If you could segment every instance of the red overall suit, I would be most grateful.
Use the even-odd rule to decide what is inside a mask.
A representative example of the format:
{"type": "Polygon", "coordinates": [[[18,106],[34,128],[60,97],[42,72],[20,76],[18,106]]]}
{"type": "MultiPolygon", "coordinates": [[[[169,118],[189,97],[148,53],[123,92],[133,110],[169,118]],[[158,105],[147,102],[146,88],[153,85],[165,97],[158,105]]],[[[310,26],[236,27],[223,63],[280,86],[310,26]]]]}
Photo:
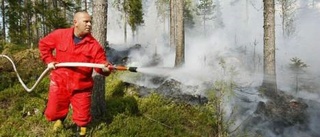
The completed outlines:
{"type": "MultiPolygon", "coordinates": [[[[93,84],[93,80],[92,76],[93,68],[83,67],[58,67],[50,72],[50,83],[48,99],[47,106],[45,112],[46,119],[50,121],[54,121],[59,119],[63,119],[67,116],[69,108],[69,104],[71,103],[73,111],[72,120],[79,126],[86,126],[91,120],[90,108],[91,106],[91,97],[93,84]]],[[[91,35],[92,34],[88,34],[77,44],[75,44],[73,39],[74,31],[74,28],[60,29],[56,30],[49,34],[39,41],[39,48],[42,60],[47,64],[51,62],[56,62],[60,63],[65,62],[80,62],[104,64],[108,63],[105,53],[103,49],[100,45],[91,35]],[[53,52],[55,49],[55,53],[53,52]]],[[[95,69],[95,71],[103,75],[108,76],[110,72],[106,73],[101,70],[103,69],[95,69]]]]}

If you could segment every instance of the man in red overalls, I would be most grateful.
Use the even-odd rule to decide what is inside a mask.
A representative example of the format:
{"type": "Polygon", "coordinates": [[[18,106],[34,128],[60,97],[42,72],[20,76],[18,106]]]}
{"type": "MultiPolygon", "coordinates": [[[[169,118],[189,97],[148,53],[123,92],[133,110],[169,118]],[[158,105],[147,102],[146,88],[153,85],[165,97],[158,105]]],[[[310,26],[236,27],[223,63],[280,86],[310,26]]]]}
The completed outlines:
{"type": "Polygon", "coordinates": [[[56,121],[54,125],[54,130],[63,127],[62,123],[68,113],[70,103],[71,104],[73,111],[72,119],[80,129],[80,135],[85,135],[86,131],[86,127],[91,120],[90,108],[91,106],[91,97],[93,85],[93,80],[92,76],[93,68],[85,67],[55,67],[55,63],[70,62],[80,62],[104,64],[107,66],[103,69],[95,69],[95,71],[107,77],[110,73],[108,68],[110,64],[107,59],[104,50],[91,34],[91,17],[86,11],[76,12],[74,16],[73,27],[65,29],[58,29],[52,32],[39,41],[39,49],[41,54],[41,58],[48,66],[48,67],[53,69],[50,74],[50,83],[47,107],[44,113],[48,121],[56,121]]]}

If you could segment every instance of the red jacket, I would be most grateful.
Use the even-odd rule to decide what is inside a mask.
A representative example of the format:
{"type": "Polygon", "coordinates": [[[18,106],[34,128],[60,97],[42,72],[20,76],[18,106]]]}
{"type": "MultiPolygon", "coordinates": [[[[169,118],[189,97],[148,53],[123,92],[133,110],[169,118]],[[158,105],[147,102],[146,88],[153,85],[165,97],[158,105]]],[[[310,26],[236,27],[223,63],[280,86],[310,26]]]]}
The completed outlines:
{"type": "MultiPolygon", "coordinates": [[[[93,38],[91,34],[89,34],[77,44],[75,44],[73,38],[74,33],[74,28],[70,28],[66,29],[60,29],[56,30],[49,34],[47,36],[40,40],[39,44],[39,48],[42,60],[47,64],[51,62],[56,62],[60,63],[65,62],[80,62],[93,63],[104,64],[108,63],[105,52],[98,42],[93,38]]],[[[50,80],[54,80],[58,83],[63,82],[63,84],[67,84],[67,86],[73,90],[79,90],[83,89],[92,88],[93,84],[92,73],[94,68],[82,67],[68,67],[62,68],[64,67],[59,67],[51,71],[50,80]]],[[[100,69],[95,69],[95,71],[101,74],[106,76],[111,73],[105,73],[100,69]]]]}

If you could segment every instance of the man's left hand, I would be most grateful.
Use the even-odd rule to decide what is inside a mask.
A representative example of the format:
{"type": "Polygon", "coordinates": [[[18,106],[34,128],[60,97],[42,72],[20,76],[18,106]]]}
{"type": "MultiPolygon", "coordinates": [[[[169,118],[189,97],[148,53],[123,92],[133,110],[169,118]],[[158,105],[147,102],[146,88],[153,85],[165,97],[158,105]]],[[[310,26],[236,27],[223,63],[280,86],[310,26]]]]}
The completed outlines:
{"type": "Polygon", "coordinates": [[[112,71],[112,64],[108,63],[106,63],[104,68],[102,68],[103,73],[104,72],[108,72],[112,71]]]}

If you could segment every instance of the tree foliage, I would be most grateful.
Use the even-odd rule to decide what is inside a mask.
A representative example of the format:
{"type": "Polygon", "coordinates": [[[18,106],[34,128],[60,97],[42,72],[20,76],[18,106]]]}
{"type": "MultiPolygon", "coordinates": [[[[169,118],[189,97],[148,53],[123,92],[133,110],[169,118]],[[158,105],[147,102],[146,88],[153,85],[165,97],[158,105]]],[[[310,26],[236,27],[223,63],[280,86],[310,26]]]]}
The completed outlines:
{"type": "MultiPolygon", "coordinates": [[[[75,5],[70,0],[66,1],[58,0],[60,1],[48,1],[50,2],[36,0],[32,1],[26,0],[18,0],[20,1],[12,0],[7,0],[2,2],[2,14],[4,18],[3,21],[3,26],[7,26],[8,30],[7,32],[8,34],[7,41],[20,45],[23,44],[34,44],[38,42],[38,39],[54,29],[68,27],[71,25],[68,22],[68,17],[70,17],[66,15],[75,10],[75,5]]],[[[6,33],[5,31],[2,32],[6,33]]]]}
{"type": "Polygon", "coordinates": [[[204,34],[206,35],[206,25],[208,24],[206,24],[208,20],[213,20],[214,18],[213,13],[214,15],[214,10],[215,6],[212,0],[200,0],[198,5],[197,6],[197,15],[201,16],[203,23],[204,34]]]}
{"type": "Polygon", "coordinates": [[[198,15],[202,15],[203,17],[203,19],[211,19],[213,18],[209,17],[208,16],[213,14],[214,12],[214,7],[215,7],[212,0],[200,0],[198,6],[197,5],[198,11],[198,15]]]}
{"type": "Polygon", "coordinates": [[[281,9],[280,14],[282,18],[282,26],[283,36],[288,37],[292,36],[294,34],[295,30],[295,23],[294,23],[296,11],[297,10],[296,6],[297,0],[278,0],[281,6],[281,9]]]}
{"type": "MultiPolygon", "coordinates": [[[[189,28],[193,28],[195,24],[194,18],[195,14],[194,13],[195,9],[194,5],[194,1],[190,0],[185,0],[184,5],[184,23],[185,27],[189,28]]],[[[170,0],[157,0],[156,2],[157,14],[160,19],[160,21],[164,21],[163,22],[169,17],[170,13],[170,8],[169,3],[170,5],[170,0]]]]}
{"type": "Polygon", "coordinates": [[[293,58],[291,58],[290,61],[291,61],[290,68],[294,74],[295,86],[295,92],[298,92],[299,90],[299,83],[300,77],[302,73],[305,70],[303,69],[308,67],[308,65],[306,64],[300,59],[296,57],[293,58]]]}
{"type": "Polygon", "coordinates": [[[170,0],[156,0],[155,4],[156,3],[157,14],[159,18],[160,16],[160,20],[165,21],[165,19],[169,17],[170,11],[170,9],[169,4],[170,0]]]}
{"type": "Polygon", "coordinates": [[[195,14],[194,16],[194,10],[195,10],[193,5],[193,1],[189,0],[186,0],[184,6],[184,23],[186,28],[193,28],[195,24],[194,18],[195,14]]]}
{"type": "Polygon", "coordinates": [[[140,0],[128,0],[129,4],[128,13],[129,18],[128,23],[131,27],[133,33],[134,32],[137,30],[137,26],[138,26],[144,23],[143,17],[144,13],[143,15],[142,5],[142,1],[140,0]]]}
{"type": "Polygon", "coordinates": [[[142,0],[114,0],[113,5],[115,7],[122,13],[122,17],[124,21],[124,28],[125,42],[126,40],[127,35],[126,30],[126,25],[128,24],[131,28],[133,35],[137,31],[137,27],[143,24],[144,23],[143,14],[144,16],[142,5],[142,0]]]}

